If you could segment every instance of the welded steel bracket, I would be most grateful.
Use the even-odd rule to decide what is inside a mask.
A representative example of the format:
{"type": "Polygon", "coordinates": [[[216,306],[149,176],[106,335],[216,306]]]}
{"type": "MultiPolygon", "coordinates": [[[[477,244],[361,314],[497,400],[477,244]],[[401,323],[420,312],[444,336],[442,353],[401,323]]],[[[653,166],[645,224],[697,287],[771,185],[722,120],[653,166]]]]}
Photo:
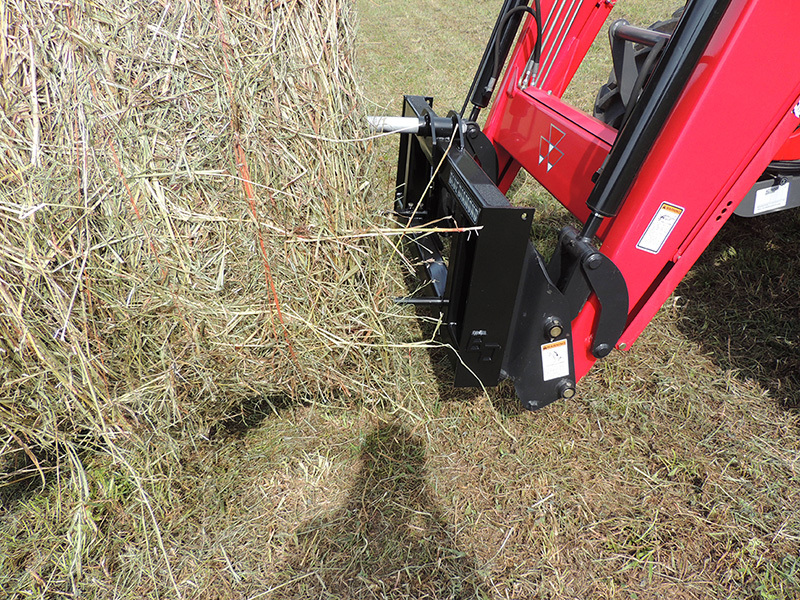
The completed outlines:
{"type": "Polygon", "coordinates": [[[597,358],[603,358],[609,354],[619,339],[626,325],[629,306],[627,287],[623,276],[618,267],[587,240],[582,238],[579,232],[571,227],[564,227],[560,233],[558,246],[548,266],[548,271],[569,304],[568,316],[570,320],[576,317],[592,292],[600,305],[600,313],[592,335],[591,352],[597,358]]]}
{"type": "Polygon", "coordinates": [[[513,380],[523,405],[534,410],[558,399],[574,396],[575,382],[567,301],[548,275],[544,261],[529,239],[534,209],[512,206],[490,176],[479,166],[464,139],[475,123],[465,123],[456,112],[443,119],[433,112],[431,98],[405,96],[402,116],[418,118],[420,124],[416,133],[401,133],[395,212],[417,228],[448,229],[452,232],[446,237],[433,231],[418,232],[409,240],[428,285],[429,295],[399,300],[410,304],[438,306],[442,316],[442,336],[453,352],[456,386],[494,386],[504,379],[513,380]]]}

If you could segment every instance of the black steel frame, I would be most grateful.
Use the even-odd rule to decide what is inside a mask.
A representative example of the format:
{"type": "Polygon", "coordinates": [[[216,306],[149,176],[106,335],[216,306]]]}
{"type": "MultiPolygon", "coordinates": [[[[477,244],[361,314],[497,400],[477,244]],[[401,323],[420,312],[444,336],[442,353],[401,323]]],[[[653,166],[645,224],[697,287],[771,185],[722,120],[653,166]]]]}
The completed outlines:
{"type": "Polygon", "coordinates": [[[494,386],[504,379],[512,379],[523,405],[534,410],[560,398],[572,397],[575,389],[569,304],[548,275],[545,262],[529,239],[534,209],[513,206],[474,159],[463,139],[474,123],[465,123],[456,112],[442,119],[433,112],[431,97],[405,96],[402,115],[419,119],[422,124],[419,132],[401,134],[395,210],[412,227],[451,228],[448,259],[443,258],[446,241],[434,231],[417,232],[407,236],[428,284],[429,296],[405,299],[400,302],[438,306],[442,316],[442,335],[453,351],[456,386],[494,386]]]}

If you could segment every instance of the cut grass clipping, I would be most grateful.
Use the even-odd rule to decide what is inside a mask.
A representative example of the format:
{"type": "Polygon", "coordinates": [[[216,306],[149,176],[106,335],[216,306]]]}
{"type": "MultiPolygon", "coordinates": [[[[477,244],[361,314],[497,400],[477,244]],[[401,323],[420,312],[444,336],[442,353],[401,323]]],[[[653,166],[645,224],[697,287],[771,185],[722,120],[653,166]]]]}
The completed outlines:
{"type": "Polygon", "coordinates": [[[336,1],[143,2],[132,5],[110,1],[63,3],[13,0],[0,6],[0,120],[0,454],[3,504],[49,479],[78,490],[80,502],[63,508],[67,536],[30,570],[51,589],[74,592],[88,547],[96,541],[97,527],[81,457],[86,450],[100,449],[112,455],[141,502],[140,526],[155,555],[162,551],[156,508],[148,502],[148,490],[169,474],[179,438],[198,439],[247,404],[293,400],[381,402],[394,396],[394,350],[384,326],[398,288],[396,269],[386,269],[392,243],[383,243],[380,208],[370,204],[369,141],[365,139],[352,65],[351,4],[336,1]]]}

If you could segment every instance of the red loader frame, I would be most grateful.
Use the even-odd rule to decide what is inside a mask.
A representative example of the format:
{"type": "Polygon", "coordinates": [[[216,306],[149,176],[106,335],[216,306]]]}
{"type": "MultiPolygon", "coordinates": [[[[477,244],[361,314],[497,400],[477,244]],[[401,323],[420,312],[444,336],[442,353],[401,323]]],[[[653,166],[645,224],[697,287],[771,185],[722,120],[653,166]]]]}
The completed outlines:
{"type": "MultiPolygon", "coordinates": [[[[445,264],[450,277],[426,269],[435,289],[433,299],[408,301],[441,305],[459,367],[473,375],[456,374],[457,385],[492,385],[504,378],[513,379],[525,407],[538,408],[560,397],[572,397],[576,383],[612,346],[627,351],[733,212],[751,216],[800,205],[794,161],[800,158],[800,35],[800,3],[795,0],[690,0],[672,36],[615,23],[610,37],[620,43],[643,42],[663,50],[619,130],[566,104],[561,97],[615,4],[615,0],[537,0],[532,8],[524,0],[506,0],[468,99],[475,107],[469,120],[455,112],[442,120],[420,98],[406,97],[404,116],[419,120],[419,129],[402,135],[397,198],[398,212],[418,224],[449,216],[460,226],[478,226],[478,238],[491,238],[488,216],[499,201],[485,202],[483,174],[465,174],[457,152],[465,152],[479,162],[499,191],[505,195],[521,167],[539,181],[583,224],[583,231],[563,231],[559,247],[546,266],[536,250],[494,249],[507,255],[522,251],[519,260],[509,257],[507,277],[514,280],[514,307],[494,309],[495,298],[480,291],[496,285],[482,276],[481,242],[454,240],[449,262],[428,248],[420,254],[429,263],[445,264]],[[493,83],[524,13],[528,13],[499,86],[493,83]],[[477,131],[477,115],[494,91],[494,100],[481,135],[477,131]],[[490,328],[468,315],[509,314],[490,328]],[[569,349],[569,368],[553,351],[569,349]],[[786,176],[769,172],[781,160],[786,176]],[[429,192],[420,188],[432,177],[436,181],[429,192]],[[478,140],[464,147],[464,136],[478,140]],[[498,367],[480,372],[490,362],[498,367]]],[[[523,211],[523,236],[531,225],[523,211]]]]}

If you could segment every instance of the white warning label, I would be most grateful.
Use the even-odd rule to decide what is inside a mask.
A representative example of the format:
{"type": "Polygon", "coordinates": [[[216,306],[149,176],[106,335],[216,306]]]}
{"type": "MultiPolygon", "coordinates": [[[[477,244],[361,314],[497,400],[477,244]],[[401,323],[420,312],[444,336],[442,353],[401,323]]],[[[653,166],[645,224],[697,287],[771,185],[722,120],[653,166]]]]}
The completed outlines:
{"type": "Polygon", "coordinates": [[[783,184],[759,190],[756,192],[755,197],[753,213],[758,214],[779,209],[785,207],[788,201],[789,183],[788,181],[783,184]]]}
{"type": "Polygon", "coordinates": [[[660,205],[660,206],[638,243],[636,248],[655,254],[659,253],[661,249],[677,224],[684,210],[684,208],[665,202],[660,205]]]}
{"type": "Polygon", "coordinates": [[[565,339],[541,345],[541,349],[543,372],[543,381],[547,381],[558,378],[566,377],[570,375],[569,360],[568,341],[565,339]]]}

